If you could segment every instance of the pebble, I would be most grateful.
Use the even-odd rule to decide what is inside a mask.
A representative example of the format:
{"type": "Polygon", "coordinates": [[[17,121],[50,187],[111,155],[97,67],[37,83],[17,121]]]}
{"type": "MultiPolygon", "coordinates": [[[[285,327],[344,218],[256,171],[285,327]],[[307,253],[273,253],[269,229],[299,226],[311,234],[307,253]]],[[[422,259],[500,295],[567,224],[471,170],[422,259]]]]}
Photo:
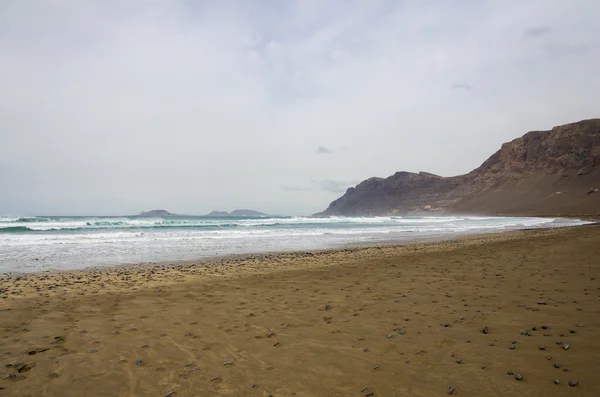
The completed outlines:
{"type": "Polygon", "coordinates": [[[228,365],[232,365],[234,363],[230,361],[227,361],[223,363],[223,365],[228,366],[228,365]]]}
{"type": "Polygon", "coordinates": [[[488,334],[489,333],[489,329],[487,326],[483,328],[482,331],[484,334],[488,334]]]}
{"type": "Polygon", "coordinates": [[[367,397],[370,397],[375,395],[374,392],[370,392],[364,395],[367,397]]]}
{"type": "Polygon", "coordinates": [[[376,365],[372,368],[375,370],[380,368],[380,366],[378,365],[376,365]]]}
{"type": "Polygon", "coordinates": [[[387,338],[392,338],[393,336],[393,334],[389,334],[388,333],[387,338]]]}
{"type": "Polygon", "coordinates": [[[568,332],[572,334],[576,333],[576,331],[572,329],[568,332]]]}
{"type": "Polygon", "coordinates": [[[456,363],[460,364],[463,362],[461,361],[463,360],[459,359],[455,361],[457,362],[456,363]]]}
{"type": "Polygon", "coordinates": [[[574,387],[578,385],[579,384],[578,381],[569,381],[568,384],[569,386],[574,387]]]}
{"type": "Polygon", "coordinates": [[[507,373],[508,375],[512,375],[515,374],[511,371],[508,371],[507,373]]]}
{"type": "Polygon", "coordinates": [[[482,365],[484,366],[481,366],[481,369],[486,369],[486,365],[482,365]]]}
{"type": "Polygon", "coordinates": [[[541,346],[540,345],[539,350],[543,350],[541,351],[546,350],[546,347],[545,346],[541,346]]]}
{"type": "Polygon", "coordinates": [[[515,350],[515,346],[513,345],[508,348],[511,350],[515,350]]]}
{"type": "Polygon", "coordinates": [[[528,330],[524,329],[526,330],[522,330],[521,333],[520,331],[521,335],[528,335],[528,330]]]}
{"type": "Polygon", "coordinates": [[[563,347],[564,350],[569,350],[570,346],[569,344],[564,344],[563,347]]]}
{"type": "Polygon", "coordinates": [[[546,359],[548,360],[552,360],[552,356],[547,356],[546,359]]]}
{"type": "Polygon", "coordinates": [[[554,364],[554,368],[558,368],[557,369],[562,367],[562,364],[556,363],[554,364]]]}
{"type": "Polygon", "coordinates": [[[216,376],[212,378],[209,380],[214,381],[219,380],[221,378],[218,376],[216,376]]]}
{"type": "Polygon", "coordinates": [[[400,330],[399,332],[402,336],[405,332],[405,330],[400,330]]]}
{"type": "Polygon", "coordinates": [[[446,391],[448,392],[446,393],[450,395],[454,393],[456,389],[451,386],[450,386],[448,387],[447,387],[446,391]]]}
{"type": "Polygon", "coordinates": [[[559,383],[560,385],[560,381],[557,379],[555,379],[554,382],[554,384],[558,385],[559,383]]]}
{"type": "Polygon", "coordinates": [[[143,366],[143,364],[144,364],[142,360],[136,360],[136,366],[143,366]]]}
{"type": "Polygon", "coordinates": [[[519,381],[523,380],[524,377],[522,375],[518,374],[516,376],[515,374],[515,379],[519,381]]]}
{"type": "Polygon", "coordinates": [[[547,328],[549,327],[545,325],[544,324],[541,328],[545,330],[549,329],[547,328]]]}
{"type": "Polygon", "coordinates": [[[49,374],[48,377],[52,379],[55,379],[59,377],[60,376],[56,373],[53,372],[49,374]]]}
{"type": "Polygon", "coordinates": [[[563,368],[564,373],[565,372],[568,372],[568,368],[563,368]]]}

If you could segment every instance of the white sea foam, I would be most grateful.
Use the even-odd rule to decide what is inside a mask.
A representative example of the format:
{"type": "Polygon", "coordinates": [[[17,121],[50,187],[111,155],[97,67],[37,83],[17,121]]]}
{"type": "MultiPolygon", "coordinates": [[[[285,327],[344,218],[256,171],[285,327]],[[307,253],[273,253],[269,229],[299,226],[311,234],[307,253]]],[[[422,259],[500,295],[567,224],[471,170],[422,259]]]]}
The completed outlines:
{"type": "Polygon", "coordinates": [[[110,265],[151,261],[162,261],[197,258],[224,254],[315,249],[338,247],[350,244],[383,241],[404,241],[435,236],[449,236],[461,234],[574,225],[586,222],[564,219],[457,216],[441,217],[332,217],[326,218],[304,217],[241,218],[172,217],[166,218],[116,217],[14,217],[0,217],[0,272],[13,271],[36,271],[50,269],[73,269],[96,265],[110,265]]]}

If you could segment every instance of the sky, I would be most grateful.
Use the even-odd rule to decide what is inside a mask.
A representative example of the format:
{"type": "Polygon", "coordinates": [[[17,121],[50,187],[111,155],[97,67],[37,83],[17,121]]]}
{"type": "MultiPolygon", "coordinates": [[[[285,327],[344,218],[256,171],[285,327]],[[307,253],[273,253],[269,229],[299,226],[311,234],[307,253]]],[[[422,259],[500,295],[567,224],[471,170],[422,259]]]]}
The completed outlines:
{"type": "Polygon", "coordinates": [[[398,171],[425,171],[445,176],[463,174],[478,166],[504,143],[532,130],[544,130],[566,123],[600,116],[600,23],[600,1],[594,0],[363,0],[225,0],[221,1],[137,0],[5,0],[0,3],[0,215],[95,215],[128,214],[159,208],[178,213],[201,214],[214,210],[253,209],[273,214],[301,215],[322,211],[348,188],[371,176],[386,177],[398,171]]]}

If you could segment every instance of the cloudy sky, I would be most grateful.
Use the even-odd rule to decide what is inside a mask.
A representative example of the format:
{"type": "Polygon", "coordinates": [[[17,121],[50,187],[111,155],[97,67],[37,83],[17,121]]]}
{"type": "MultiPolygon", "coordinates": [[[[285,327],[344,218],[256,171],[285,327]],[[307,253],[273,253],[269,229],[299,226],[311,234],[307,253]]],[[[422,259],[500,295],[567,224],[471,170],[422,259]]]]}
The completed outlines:
{"type": "Polygon", "coordinates": [[[270,213],[305,214],[322,210],[349,186],[371,176],[388,176],[399,170],[426,171],[447,176],[468,172],[497,150],[501,144],[527,132],[600,115],[600,23],[600,0],[423,0],[173,1],[3,0],[0,7],[0,214],[121,214],[162,207],[174,212],[200,214],[216,209],[250,208],[270,213]]]}

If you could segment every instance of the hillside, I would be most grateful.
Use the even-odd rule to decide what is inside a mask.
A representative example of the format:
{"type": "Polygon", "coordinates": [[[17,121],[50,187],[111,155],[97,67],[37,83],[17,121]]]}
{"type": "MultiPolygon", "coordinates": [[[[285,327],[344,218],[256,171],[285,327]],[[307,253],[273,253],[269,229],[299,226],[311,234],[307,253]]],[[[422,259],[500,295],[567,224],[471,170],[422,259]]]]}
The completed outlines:
{"type": "Polygon", "coordinates": [[[555,127],[549,131],[533,131],[505,144],[479,167],[467,174],[451,177],[443,177],[428,173],[399,172],[387,178],[370,178],[347,190],[343,196],[332,202],[328,208],[318,215],[375,215],[437,213],[459,213],[516,215],[599,214],[600,208],[600,169],[600,119],[591,119],[555,127]]]}

